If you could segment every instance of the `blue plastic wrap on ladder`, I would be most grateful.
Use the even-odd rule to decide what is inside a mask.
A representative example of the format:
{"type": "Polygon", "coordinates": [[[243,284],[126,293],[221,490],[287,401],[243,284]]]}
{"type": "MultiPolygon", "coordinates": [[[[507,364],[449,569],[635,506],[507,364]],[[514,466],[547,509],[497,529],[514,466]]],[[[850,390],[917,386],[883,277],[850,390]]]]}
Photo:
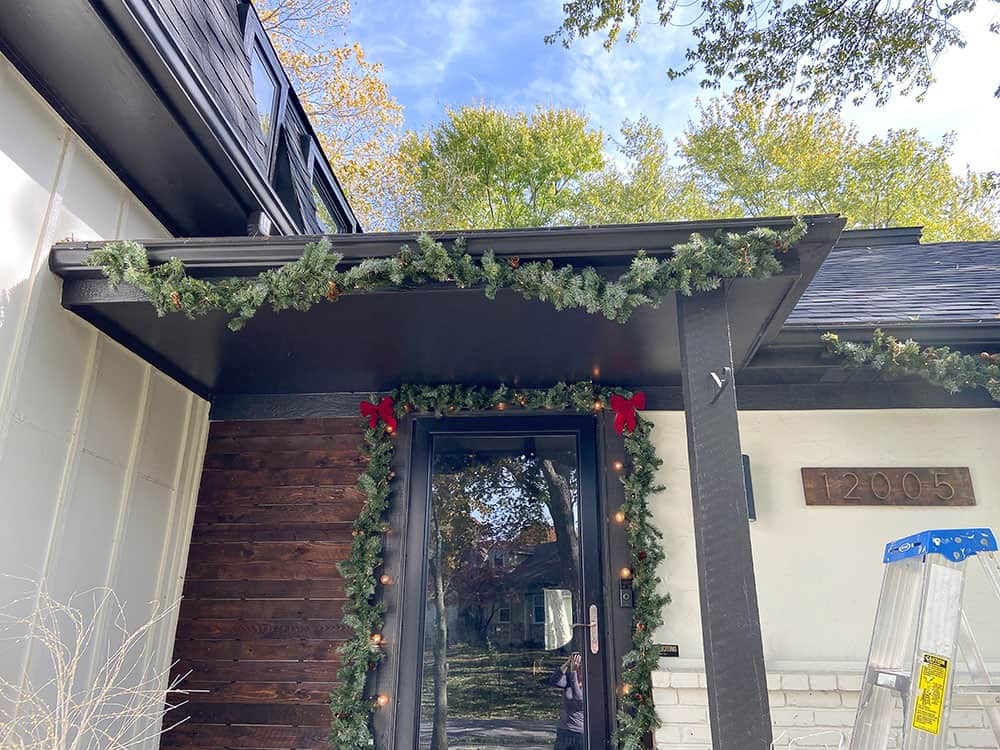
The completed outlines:
{"type": "Polygon", "coordinates": [[[885,548],[883,563],[889,563],[908,558],[930,554],[939,554],[956,563],[981,552],[994,552],[998,550],[997,542],[991,528],[961,528],[959,529],[937,529],[920,532],[888,543],[885,548]]]}

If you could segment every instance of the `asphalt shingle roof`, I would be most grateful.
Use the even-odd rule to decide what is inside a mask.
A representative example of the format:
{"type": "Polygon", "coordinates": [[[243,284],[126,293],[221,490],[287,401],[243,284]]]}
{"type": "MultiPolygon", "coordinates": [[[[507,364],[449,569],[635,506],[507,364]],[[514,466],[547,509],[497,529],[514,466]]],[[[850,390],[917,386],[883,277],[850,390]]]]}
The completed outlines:
{"type": "Polygon", "coordinates": [[[815,325],[838,324],[1000,321],[1000,241],[978,242],[919,243],[920,228],[899,229],[846,231],[829,256],[787,320],[785,325],[815,325]]]}

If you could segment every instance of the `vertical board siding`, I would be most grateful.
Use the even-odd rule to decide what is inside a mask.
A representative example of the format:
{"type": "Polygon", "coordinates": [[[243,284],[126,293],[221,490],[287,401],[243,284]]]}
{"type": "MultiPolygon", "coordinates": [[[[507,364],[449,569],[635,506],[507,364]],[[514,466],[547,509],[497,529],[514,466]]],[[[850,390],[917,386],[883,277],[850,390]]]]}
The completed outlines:
{"type": "Polygon", "coordinates": [[[349,555],[352,523],[361,509],[363,496],[354,485],[365,464],[360,451],[362,432],[357,418],[212,423],[189,551],[174,654],[180,673],[191,672],[184,685],[197,691],[175,716],[189,721],[164,736],[164,747],[197,748],[326,748],[330,722],[328,701],[339,667],[337,648],[350,633],[342,621],[345,592],[336,564],[349,555]]]}
{"type": "MultiPolygon", "coordinates": [[[[15,613],[30,618],[40,583],[59,601],[94,588],[111,587],[122,602],[129,627],[138,626],[157,609],[178,601],[207,427],[208,404],[92,328],[60,306],[61,282],[47,270],[47,253],[52,243],[62,239],[151,238],[167,236],[145,208],[58,117],[4,57],[0,56],[0,95],[5,107],[0,125],[0,347],[0,577],[0,606],[16,601],[15,613]]],[[[51,677],[48,657],[15,639],[0,640],[0,676],[15,684],[41,684],[51,677]]],[[[175,618],[169,618],[137,657],[156,670],[168,668],[175,618]]],[[[96,642],[115,646],[115,622],[99,619],[96,642]]],[[[80,681],[90,681],[104,654],[99,648],[89,654],[80,681]]],[[[151,750],[159,745],[155,736],[141,746],[151,750]]]]}

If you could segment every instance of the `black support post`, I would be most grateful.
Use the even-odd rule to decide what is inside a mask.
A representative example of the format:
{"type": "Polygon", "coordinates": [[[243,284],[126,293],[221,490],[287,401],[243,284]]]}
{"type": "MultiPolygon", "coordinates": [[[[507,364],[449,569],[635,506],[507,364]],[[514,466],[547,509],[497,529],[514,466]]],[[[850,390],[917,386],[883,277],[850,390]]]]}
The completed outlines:
{"type": "Polygon", "coordinates": [[[714,750],[769,750],[772,736],[741,456],[728,315],[724,288],[687,297],[677,295],[683,386],[693,502],[693,513],[711,730],[714,750]]]}

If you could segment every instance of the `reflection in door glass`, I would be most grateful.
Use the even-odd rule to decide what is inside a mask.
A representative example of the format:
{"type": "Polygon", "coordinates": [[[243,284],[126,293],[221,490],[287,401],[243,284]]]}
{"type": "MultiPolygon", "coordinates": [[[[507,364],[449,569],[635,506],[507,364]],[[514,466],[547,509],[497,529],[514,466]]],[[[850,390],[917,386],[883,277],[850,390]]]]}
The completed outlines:
{"type": "Polygon", "coordinates": [[[434,440],[428,537],[427,580],[419,747],[432,750],[457,749],[583,750],[584,744],[584,684],[581,657],[584,629],[572,625],[582,621],[580,589],[579,474],[575,436],[439,436],[434,440]]]}

